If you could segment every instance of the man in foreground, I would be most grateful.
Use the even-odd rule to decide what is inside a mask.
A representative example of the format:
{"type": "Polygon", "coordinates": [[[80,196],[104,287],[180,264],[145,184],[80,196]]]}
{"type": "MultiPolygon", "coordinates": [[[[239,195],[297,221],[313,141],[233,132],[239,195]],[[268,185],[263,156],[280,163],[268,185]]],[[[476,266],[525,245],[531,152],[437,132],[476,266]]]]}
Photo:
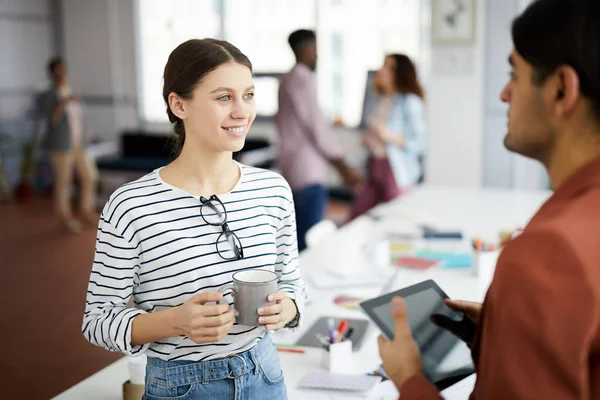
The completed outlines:
{"type": "MultiPolygon", "coordinates": [[[[600,399],[600,260],[600,119],[600,3],[596,0],[536,0],[512,25],[514,50],[510,56],[511,76],[500,98],[509,105],[508,130],[504,143],[509,150],[543,162],[556,192],[541,208],[521,234],[507,245],[499,258],[494,278],[483,305],[449,302],[450,307],[463,311],[478,327],[474,339],[469,342],[478,376],[471,399],[600,399]]],[[[403,299],[395,298],[391,307],[395,323],[394,341],[379,340],[383,368],[400,390],[402,400],[439,398],[439,392],[421,375],[421,358],[408,326],[408,317],[403,299]]]]}

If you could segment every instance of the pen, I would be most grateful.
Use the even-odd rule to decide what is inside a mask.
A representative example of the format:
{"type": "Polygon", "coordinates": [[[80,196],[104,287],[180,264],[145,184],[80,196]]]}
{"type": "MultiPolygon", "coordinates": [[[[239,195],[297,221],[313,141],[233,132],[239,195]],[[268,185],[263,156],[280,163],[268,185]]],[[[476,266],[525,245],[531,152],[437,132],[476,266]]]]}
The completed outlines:
{"type": "Polygon", "coordinates": [[[348,321],[344,320],[340,322],[340,324],[338,325],[337,332],[341,335],[339,336],[343,337],[348,327],[348,321]]]}
{"type": "Polygon", "coordinates": [[[354,331],[354,328],[350,327],[346,332],[344,336],[343,340],[349,340],[352,335],[354,331]]]}
{"type": "Polygon", "coordinates": [[[278,352],[284,352],[300,354],[304,354],[305,352],[304,350],[300,349],[290,348],[282,347],[278,347],[276,348],[278,352]]]}
{"type": "Polygon", "coordinates": [[[337,333],[340,335],[337,335],[339,343],[340,342],[343,340],[344,340],[344,334],[346,333],[346,329],[348,329],[348,321],[345,320],[341,322],[340,323],[338,326],[337,333]]]}
{"type": "Polygon", "coordinates": [[[335,335],[335,320],[332,318],[331,317],[328,321],[329,327],[329,335],[330,343],[334,343],[336,338],[335,335]]]}
{"type": "Polygon", "coordinates": [[[324,336],[320,334],[317,334],[316,336],[318,341],[321,342],[319,343],[325,347],[329,347],[330,343],[331,344],[328,339],[324,336]]]}

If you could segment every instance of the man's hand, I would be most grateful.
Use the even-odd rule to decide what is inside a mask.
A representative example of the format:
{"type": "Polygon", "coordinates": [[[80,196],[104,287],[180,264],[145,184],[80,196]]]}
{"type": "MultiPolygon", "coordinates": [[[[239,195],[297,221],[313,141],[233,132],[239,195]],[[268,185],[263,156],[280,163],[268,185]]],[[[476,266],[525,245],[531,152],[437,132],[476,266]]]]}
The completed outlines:
{"type": "Polygon", "coordinates": [[[458,301],[446,299],[445,304],[452,309],[464,313],[465,317],[460,320],[456,320],[441,314],[435,314],[431,316],[431,320],[437,325],[449,331],[461,339],[468,345],[472,343],[475,337],[476,331],[480,323],[482,306],[482,305],[478,303],[456,300],[458,301]]]}
{"type": "Polygon", "coordinates": [[[394,339],[390,342],[380,335],[378,339],[379,349],[380,356],[383,362],[382,366],[387,375],[394,383],[399,390],[403,383],[409,378],[422,372],[422,363],[420,353],[416,343],[410,331],[408,320],[408,316],[404,300],[399,297],[395,297],[392,301],[391,307],[392,311],[392,316],[395,323],[394,339]]]}
{"type": "Polygon", "coordinates": [[[346,185],[350,186],[353,190],[359,189],[362,185],[362,178],[360,173],[355,169],[347,165],[343,158],[337,158],[335,159],[329,159],[330,162],[335,168],[340,175],[346,185]]]}
{"type": "Polygon", "coordinates": [[[342,173],[342,177],[346,185],[347,185],[354,190],[359,189],[363,184],[363,180],[361,175],[357,170],[352,168],[349,168],[342,173]]]}

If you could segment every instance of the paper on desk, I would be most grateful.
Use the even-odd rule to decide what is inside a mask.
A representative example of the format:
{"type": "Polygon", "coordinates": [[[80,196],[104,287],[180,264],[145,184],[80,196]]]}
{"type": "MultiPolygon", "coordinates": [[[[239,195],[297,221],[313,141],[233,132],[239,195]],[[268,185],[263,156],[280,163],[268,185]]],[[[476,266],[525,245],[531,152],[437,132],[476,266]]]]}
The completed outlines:
{"type": "Polygon", "coordinates": [[[360,287],[368,285],[383,285],[388,281],[390,277],[379,274],[372,271],[367,271],[359,273],[350,273],[346,275],[337,272],[327,271],[312,272],[309,278],[311,281],[312,286],[318,289],[333,288],[337,288],[360,287]]]}
{"type": "Polygon", "coordinates": [[[375,388],[367,393],[363,394],[348,394],[350,393],[331,394],[328,399],[335,400],[360,399],[377,400],[397,400],[399,397],[399,393],[391,380],[387,380],[378,384],[375,388]]]}
{"type": "Polygon", "coordinates": [[[474,388],[475,383],[477,375],[473,374],[468,377],[442,391],[441,394],[445,400],[468,400],[468,399],[474,388]]]}

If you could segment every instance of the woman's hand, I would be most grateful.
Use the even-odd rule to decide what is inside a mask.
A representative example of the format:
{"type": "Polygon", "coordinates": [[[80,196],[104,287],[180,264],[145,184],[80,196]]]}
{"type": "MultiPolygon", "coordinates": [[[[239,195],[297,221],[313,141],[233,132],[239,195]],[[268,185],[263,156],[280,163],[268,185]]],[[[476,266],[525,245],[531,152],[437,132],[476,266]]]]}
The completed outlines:
{"type": "Polygon", "coordinates": [[[218,342],[225,337],[233,325],[235,311],[227,304],[206,305],[206,303],[221,301],[223,294],[218,292],[206,292],[197,294],[180,306],[174,308],[173,324],[177,333],[186,336],[197,344],[218,342]]]}
{"type": "Polygon", "coordinates": [[[276,305],[265,306],[258,309],[258,314],[262,317],[259,317],[259,323],[263,325],[267,331],[273,331],[281,329],[296,317],[298,311],[294,301],[289,298],[286,293],[282,291],[279,291],[268,296],[268,301],[275,301],[276,305]]]}

